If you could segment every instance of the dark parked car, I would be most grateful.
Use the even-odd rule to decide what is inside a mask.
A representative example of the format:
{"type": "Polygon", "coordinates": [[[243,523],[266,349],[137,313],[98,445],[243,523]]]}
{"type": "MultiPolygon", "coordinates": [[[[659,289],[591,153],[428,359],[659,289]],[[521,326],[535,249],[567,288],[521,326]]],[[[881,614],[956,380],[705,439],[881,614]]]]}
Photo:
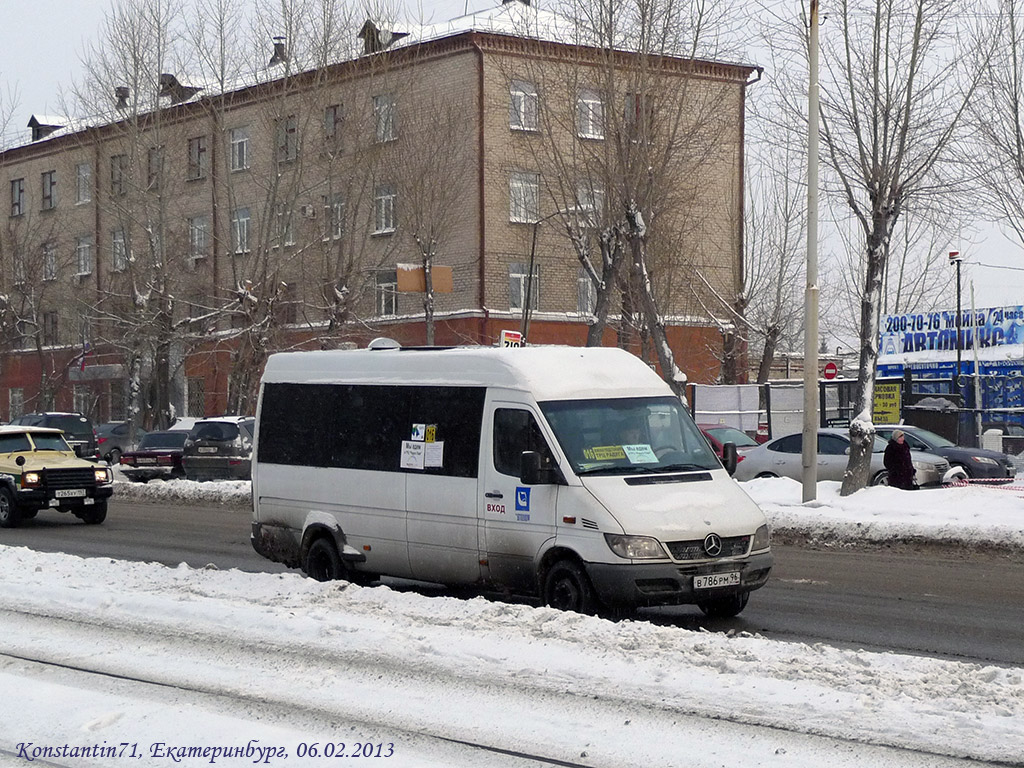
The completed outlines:
{"type": "Polygon", "coordinates": [[[65,439],[78,456],[95,461],[99,459],[98,442],[95,429],[90,419],[81,413],[75,412],[43,412],[37,413],[25,414],[11,421],[11,425],[28,426],[36,426],[63,430],[65,439]]]}
{"type": "Polygon", "coordinates": [[[223,416],[197,420],[184,443],[182,461],[187,478],[191,480],[247,480],[251,478],[251,459],[255,419],[251,417],[223,416]]]}
{"type": "Polygon", "coordinates": [[[189,432],[181,430],[147,432],[140,441],[136,450],[125,452],[120,458],[120,468],[124,475],[133,481],[144,482],[153,479],[169,479],[186,477],[182,462],[182,455],[185,442],[189,432]]]}
{"type": "MultiPolygon", "coordinates": [[[[99,453],[101,457],[112,465],[117,465],[122,454],[134,449],[135,445],[130,439],[130,424],[126,421],[111,421],[99,425],[96,429],[99,453]]],[[[136,442],[146,433],[141,427],[136,427],[136,442]]]]}
{"type": "Polygon", "coordinates": [[[904,432],[906,443],[910,445],[911,451],[925,451],[946,458],[952,467],[961,467],[969,478],[983,478],[1009,482],[1015,477],[1017,470],[1012,458],[1007,454],[987,449],[959,446],[944,437],[923,428],[901,425],[876,426],[876,434],[887,441],[891,438],[893,431],[899,429],[904,432]]]}

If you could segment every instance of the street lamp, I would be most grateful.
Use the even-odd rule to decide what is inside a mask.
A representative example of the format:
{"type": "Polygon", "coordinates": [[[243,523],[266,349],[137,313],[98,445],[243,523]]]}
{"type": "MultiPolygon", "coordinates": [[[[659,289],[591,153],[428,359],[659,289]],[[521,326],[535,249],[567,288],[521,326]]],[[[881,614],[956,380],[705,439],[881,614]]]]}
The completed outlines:
{"type": "Polygon", "coordinates": [[[963,348],[961,326],[962,322],[961,295],[961,257],[959,251],[950,251],[948,255],[951,264],[955,264],[956,270],[956,355],[957,359],[956,372],[956,378],[954,384],[954,390],[958,395],[960,383],[962,348],[963,348]]]}
{"type": "Polygon", "coordinates": [[[558,210],[533,222],[532,238],[525,290],[525,295],[523,299],[523,309],[520,332],[522,344],[526,344],[529,327],[532,301],[532,288],[535,265],[535,255],[538,229],[540,224],[556,216],[572,212],[571,210],[558,210]]]}

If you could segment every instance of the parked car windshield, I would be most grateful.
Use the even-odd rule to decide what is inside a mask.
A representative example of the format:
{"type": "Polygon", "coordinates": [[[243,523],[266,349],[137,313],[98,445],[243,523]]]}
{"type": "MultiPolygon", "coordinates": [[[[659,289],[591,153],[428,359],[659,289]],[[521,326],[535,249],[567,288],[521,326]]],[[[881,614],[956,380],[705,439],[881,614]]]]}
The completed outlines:
{"type": "Polygon", "coordinates": [[[915,429],[911,434],[930,444],[934,448],[939,448],[956,447],[956,444],[942,436],[928,430],[922,429],[915,429]]]}
{"type": "Polygon", "coordinates": [[[719,469],[721,464],[678,399],[668,396],[656,398],[633,398],[541,402],[541,408],[553,430],[560,446],[577,474],[633,474],[641,472],[659,472],[686,469],[719,469]]]}
{"type": "Polygon", "coordinates": [[[756,446],[757,442],[745,433],[733,427],[725,426],[720,427],[705,427],[705,431],[712,436],[722,444],[730,442],[734,443],[738,447],[747,447],[756,446]]]}
{"type": "Polygon", "coordinates": [[[188,436],[188,432],[180,431],[155,432],[147,434],[143,436],[139,444],[139,450],[147,450],[161,448],[182,448],[188,436]]]}
{"type": "Polygon", "coordinates": [[[72,450],[62,435],[54,434],[33,434],[32,439],[35,445],[35,449],[39,451],[44,451],[48,450],[55,451],[70,451],[72,450]]]}

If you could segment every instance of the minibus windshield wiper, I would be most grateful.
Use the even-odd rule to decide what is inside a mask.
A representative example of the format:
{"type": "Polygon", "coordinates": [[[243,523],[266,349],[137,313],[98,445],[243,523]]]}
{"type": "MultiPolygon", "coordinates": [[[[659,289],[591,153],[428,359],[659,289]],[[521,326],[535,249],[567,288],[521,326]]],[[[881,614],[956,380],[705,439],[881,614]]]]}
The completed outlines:
{"type": "Polygon", "coordinates": [[[628,474],[635,473],[637,468],[633,467],[613,466],[607,466],[605,467],[598,467],[590,469],[582,469],[576,472],[577,475],[591,475],[620,474],[628,474]]]}
{"type": "Polygon", "coordinates": [[[709,471],[715,468],[689,463],[682,464],[678,463],[657,467],[656,471],[664,472],[669,471],[709,471]]]}

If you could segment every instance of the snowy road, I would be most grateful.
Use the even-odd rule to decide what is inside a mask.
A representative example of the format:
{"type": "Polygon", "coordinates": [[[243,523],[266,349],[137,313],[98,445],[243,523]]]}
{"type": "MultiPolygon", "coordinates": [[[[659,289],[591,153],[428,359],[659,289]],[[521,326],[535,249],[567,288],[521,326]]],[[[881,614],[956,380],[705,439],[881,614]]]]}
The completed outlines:
{"type": "MultiPolygon", "coordinates": [[[[946,755],[1012,764],[1024,754],[1024,700],[1020,671],[681,630],[642,622],[612,622],[545,609],[312,582],[293,574],[271,575],[167,567],[0,548],[0,569],[5,587],[0,603],[0,693],[16,715],[0,719],[0,746],[13,765],[41,746],[127,745],[141,757],[46,757],[51,765],[210,765],[210,756],[171,761],[168,749],[274,747],[263,757],[273,765],[366,765],[367,758],[299,758],[304,746],[371,744],[393,754],[372,761],[399,766],[720,766],[724,764],[937,767],[976,764],[946,755]]],[[[218,755],[213,765],[251,765],[254,758],[218,755]]]]}

